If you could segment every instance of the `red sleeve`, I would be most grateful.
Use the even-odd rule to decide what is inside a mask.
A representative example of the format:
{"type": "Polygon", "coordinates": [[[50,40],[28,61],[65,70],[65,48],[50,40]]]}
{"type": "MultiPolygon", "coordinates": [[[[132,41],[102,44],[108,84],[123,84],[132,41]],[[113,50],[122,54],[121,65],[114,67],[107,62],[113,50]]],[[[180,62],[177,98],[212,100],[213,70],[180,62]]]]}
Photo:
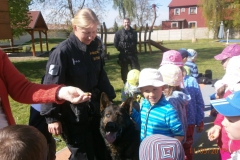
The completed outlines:
{"type": "Polygon", "coordinates": [[[214,125],[218,125],[218,126],[222,127],[222,121],[224,120],[224,116],[219,113],[218,113],[216,118],[214,122],[214,125]]]}
{"type": "Polygon", "coordinates": [[[58,101],[56,96],[56,92],[57,92],[60,86],[55,84],[51,85],[44,85],[32,83],[27,80],[24,75],[19,72],[11,62],[8,57],[4,52],[0,51],[0,76],[2,80],[3,80],[7,90],[8,94],[15,100],[21,103],[30,103],[28,104],[35,103],[48,103],[53,102],[62,103],[65,101],[58,101]]]}

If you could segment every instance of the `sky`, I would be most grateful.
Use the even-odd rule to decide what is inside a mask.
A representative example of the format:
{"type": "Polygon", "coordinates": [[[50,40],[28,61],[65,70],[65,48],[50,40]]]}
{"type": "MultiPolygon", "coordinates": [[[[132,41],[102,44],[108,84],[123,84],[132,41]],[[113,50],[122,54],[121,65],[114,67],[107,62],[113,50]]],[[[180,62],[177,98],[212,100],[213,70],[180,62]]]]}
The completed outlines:
{"type": "MultiPolygon", "coordinates": [[[[162,20],[168,20],[169,16],[168,12],[169,12],[168,6],[171,1],[172,0],[151,0],[150,3],[150,4],[154,4],[158,5],[158,7],[156,11],[157,15],[157,18],[155,22],[155,25],[160,25],[162,20]]],[[[113,9],[112,7],[113,5],[112,3],[108,5],[107,8],[109,10],[107,15],[103,20],[103,22],[105,22],[107,28],[112,27],[116,18],[117,16],[118,18],[118,11],[113,9]]],[[[116,22],[120,25],[123,25],[118,23],[120,22],[116,22]]]]}

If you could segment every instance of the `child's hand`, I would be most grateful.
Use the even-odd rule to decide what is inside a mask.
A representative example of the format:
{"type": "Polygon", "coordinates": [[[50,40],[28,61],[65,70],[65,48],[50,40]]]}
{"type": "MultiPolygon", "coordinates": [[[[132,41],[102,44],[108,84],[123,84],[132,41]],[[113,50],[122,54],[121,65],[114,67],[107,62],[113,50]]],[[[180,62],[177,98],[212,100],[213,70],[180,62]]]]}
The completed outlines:
{"type": "Polygon", "coordinates": [[[196,126],[196,131],[197,133],[201,133],[204,129],[204,126],[196,126]]]}
{"type": "Polygon", "coordinates": [[[219,136],[221,128],[220,126],[215,125],[211,128],[210,129],[208,132],[208,139],[211,141],[216,140],[219,136]]]}

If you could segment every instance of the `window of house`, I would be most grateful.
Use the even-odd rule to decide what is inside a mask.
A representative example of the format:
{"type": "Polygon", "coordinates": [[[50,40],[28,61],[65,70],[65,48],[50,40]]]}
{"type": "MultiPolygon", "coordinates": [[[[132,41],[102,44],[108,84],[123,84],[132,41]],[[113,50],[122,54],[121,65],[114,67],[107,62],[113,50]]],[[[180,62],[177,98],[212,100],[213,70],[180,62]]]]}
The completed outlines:
{"type": "Polygon", "coordinates": [[[175,8],[174,11],[174,15],[180,15],[180,8],[175,8]]]}
{"type": "Polygon", "coordinates": [[[171,28],[178,28],[178,23],[176,22],[172,22],[171,24],[171,28]]]}
{"type": "Polygon", "coordinates": [[[197,14],[197,7],[189,7],[189,14],[197,14]]]}
{"type": "Polygon", "coordinates": [[[195,21],[190,22],[188,24],[188,28],[196,28],[197,26],[197,22],[195,21]]]}
{"type": "Polygon", "coordinates": [[[181,8],[181,12],[185,12],[185,8],[181,8]]]}

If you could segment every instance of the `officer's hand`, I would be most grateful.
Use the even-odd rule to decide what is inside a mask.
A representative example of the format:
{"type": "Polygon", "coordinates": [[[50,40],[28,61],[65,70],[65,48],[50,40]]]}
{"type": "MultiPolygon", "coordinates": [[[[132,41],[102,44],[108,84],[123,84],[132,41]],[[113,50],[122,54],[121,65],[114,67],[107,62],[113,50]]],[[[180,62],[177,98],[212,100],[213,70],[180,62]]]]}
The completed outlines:
{"type": "Polygon", "coordinates": [[[60,135],[62,132],[62,127],[61,122],[53,122],[55,123],[48,124],[48,131],[54,135],[60,135]]]}
{"type": "Polygon", "coordinates": [[[80,89],[76,87],[69,86],[65,86],[60,88],[58,93],[57,96],[59,100],[66,100],[74,104],[76,104],[84,102],[90,100],[91,96],[91,93],[85,93],[80,89]]]}

